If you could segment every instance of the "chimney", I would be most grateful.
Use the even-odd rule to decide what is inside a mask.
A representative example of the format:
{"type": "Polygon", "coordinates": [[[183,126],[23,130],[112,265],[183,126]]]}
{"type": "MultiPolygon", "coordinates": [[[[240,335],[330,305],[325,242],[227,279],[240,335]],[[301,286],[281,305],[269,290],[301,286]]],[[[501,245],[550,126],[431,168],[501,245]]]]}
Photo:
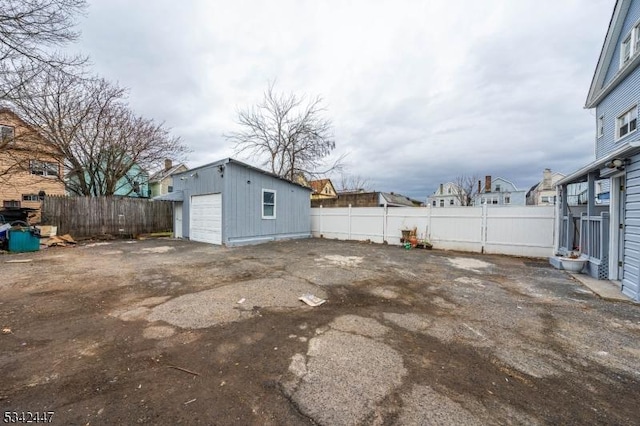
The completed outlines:
{"type": "Polygon", "coordinates": [[[172,160],[170,159],[165,159],[165,171],[171,169],[172,167],[172,160]]]}
{"type": "Polygon", "coordinates": [[[439,186],[439,195],[443,195],[443,185],[442,182],[439,186]]]}
{"type": "Polygon", "coordinates": [[[492,188],[491,187],[491,177],[492,176],[489,175],[485,176],[485,192],[491,192],[492,188]]]}
{"type": "Polygon", "coordinates": [[[550,190],[552,189],[551,180],[551,171],[549,168],[545,168],[543,172],[543,185],[542,183],[543,190],[550,190]]]}

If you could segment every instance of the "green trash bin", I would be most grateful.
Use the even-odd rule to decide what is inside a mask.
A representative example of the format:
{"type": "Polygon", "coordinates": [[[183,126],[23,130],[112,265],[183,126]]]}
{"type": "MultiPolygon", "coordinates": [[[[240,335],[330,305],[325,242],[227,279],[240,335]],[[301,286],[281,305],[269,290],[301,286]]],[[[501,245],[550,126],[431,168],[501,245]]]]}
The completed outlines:
{"type": "Polygon", "coordinates": [[[38,236],[30,229],[16,229],[12,230],[9,230],[8,237],[8,248],[9,252],[31,252],[39,250],[40,240],[38,236]]]}

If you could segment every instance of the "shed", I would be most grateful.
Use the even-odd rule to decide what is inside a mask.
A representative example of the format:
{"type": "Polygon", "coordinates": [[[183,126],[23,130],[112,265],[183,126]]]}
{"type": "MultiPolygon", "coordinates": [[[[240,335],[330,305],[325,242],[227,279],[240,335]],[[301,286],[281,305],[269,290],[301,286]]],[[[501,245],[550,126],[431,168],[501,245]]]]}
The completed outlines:
{"type": "Polygon", "coordinates": [[[258,243],[275,240],[311,237],[310,206],[310,189],[263,170],[233,159],[228,158],[173,175],[173,192],[154,198],[174,201],[174,235],[179,238],[188,238],[195,241],[232,246],[258,243]]]}

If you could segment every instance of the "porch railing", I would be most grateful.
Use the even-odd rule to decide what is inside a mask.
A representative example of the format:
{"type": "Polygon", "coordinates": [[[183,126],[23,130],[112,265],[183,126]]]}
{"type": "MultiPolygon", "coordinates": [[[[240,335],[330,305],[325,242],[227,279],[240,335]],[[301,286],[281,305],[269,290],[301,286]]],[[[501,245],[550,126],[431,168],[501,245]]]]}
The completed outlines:
{"type": "Polygon", "coordinates": [[[573,216],[570,212],[568,215],[562,217],[560,229],[560,243],[559,248],[562,253],[567,253],[573,250],[574,246],[574,241],[575,225],[573,216]]]}
{"type": "Polygon", "coordinates": [[[588,256],[590,260],[602,261],[608,253],[609,235],[609,212],[604,212],[599,216],[588,216],[585,214],[580,217],[580,250],[582,254],[588,256]]]}

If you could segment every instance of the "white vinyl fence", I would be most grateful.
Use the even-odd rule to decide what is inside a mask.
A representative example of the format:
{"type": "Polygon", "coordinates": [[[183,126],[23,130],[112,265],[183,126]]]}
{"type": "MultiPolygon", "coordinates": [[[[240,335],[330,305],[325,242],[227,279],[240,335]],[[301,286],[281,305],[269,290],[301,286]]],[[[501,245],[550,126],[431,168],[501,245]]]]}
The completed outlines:
{"type": "Polygon", "coordinates": [[[417,228],[418,239],[427,239],[437,249],[455,250],[534,257],[545,257],[554,255],[554,243],[556,228],[556,206],[497,206],[485,205],[480,207],[420,208],[386,208],[382,207],[364,208],[311,208],[312,236],[317,237],[345,240],[373,241],[379,243],[400,244],[403,230],[417,228]]]}

